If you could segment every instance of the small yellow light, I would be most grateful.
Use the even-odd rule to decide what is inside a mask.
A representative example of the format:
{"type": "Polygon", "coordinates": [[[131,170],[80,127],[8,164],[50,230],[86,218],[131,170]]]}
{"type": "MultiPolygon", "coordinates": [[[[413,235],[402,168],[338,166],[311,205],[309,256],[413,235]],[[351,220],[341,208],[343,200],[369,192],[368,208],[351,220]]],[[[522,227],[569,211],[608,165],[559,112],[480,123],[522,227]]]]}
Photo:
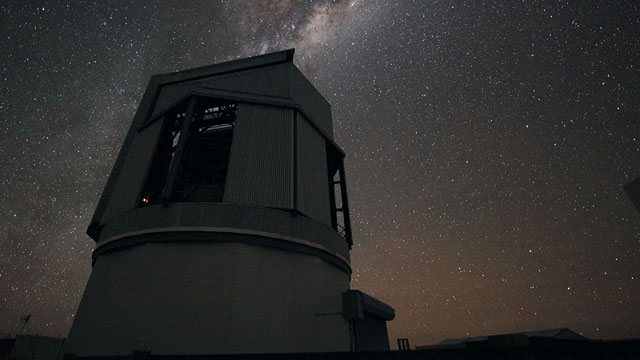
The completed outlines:
{"type": "Polygon", "coordinates": [[[143,197],[142,200],[142,202],[146,204],[146,203],[150,202],[149,201],[148,197],[143,197]]]}

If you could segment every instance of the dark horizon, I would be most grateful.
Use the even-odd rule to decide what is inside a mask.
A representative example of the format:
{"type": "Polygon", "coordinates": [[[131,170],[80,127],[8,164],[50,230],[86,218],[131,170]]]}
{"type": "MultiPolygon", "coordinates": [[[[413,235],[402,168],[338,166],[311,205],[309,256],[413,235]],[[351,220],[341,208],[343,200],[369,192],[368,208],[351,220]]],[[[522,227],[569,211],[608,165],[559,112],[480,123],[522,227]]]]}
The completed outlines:
{"type": "Polygon", "coordinates": [[[150,76],[296,47],[295,63],[332,106],[335,138],[346,152],[345,163],[353,232],[352,285],[395,307],[396,319],[388,323],[391,347],[397,338],[409,338],[411,346],[433,344],[445,339],[565,327],[592,339],[640,338],[640,215],[622,187],[640,176],[639,5],[630,1],[506,5],[498,1],[485,4],[449,2],[285,1],[277,3],[263,0],[242,4],[236,1],[192,4],[180,8],[171,3],[83,2],[65,5],[40,1],[2,3],[0,113],[4,127],[0,151],[0,334],[19,332],[21,316],[31,312],[30,333],[66,336],[90,272],[93,242],[85,233],[105,183],[150,76]]]}

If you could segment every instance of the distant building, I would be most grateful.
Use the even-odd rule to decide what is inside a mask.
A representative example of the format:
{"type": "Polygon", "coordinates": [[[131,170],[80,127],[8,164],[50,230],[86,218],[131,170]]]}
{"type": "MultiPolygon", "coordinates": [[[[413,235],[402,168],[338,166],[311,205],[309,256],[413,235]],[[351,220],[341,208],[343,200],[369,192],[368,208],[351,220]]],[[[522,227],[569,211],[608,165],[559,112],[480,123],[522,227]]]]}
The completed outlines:
{"type": "Polygon", "coordinates": [[[386,321],[391,320],[396,316],[393,308],[358,290],[350,290],[342,294],[343,308],[343,316],[352,323],[354,329],[352,337],[356,349],[370,351],[380,351],[389,350],[388,335],[386,325],[386,321]]]}
{"type": "Polygon", "coordinates": [[[15,342],[15,338],[4,338],[0,339],[0,360],[7,360],[15,342]]]}
{"type": "Polygon", "coordinates": [[[525,347],[569,341],[585,341],[589,339],[570,330],[565,328],[552,329],[496,335],[448,339],[434,345],[424,346],[417,346],[415,350],[440,349],[469,348],[480,348],[489,347],[493,348],[514,347],[525,347]]]}
{"type": "Polygon", "coordinates": [[[62,349],[65,339],[36,335],[19,335],[15,338],[7,339],[0,339],[0,359],[5,360],[57,360],[62,355],[62,349]]]}
{"type": "Polygon", "coordinates": [[[63,352],[71,357],[129,355],[134,349],[160,355],[315,352],[332,352],[389,349],[385,322],[394,318],[393,308],[363,293],[350,290],[352,235],[342,150],[334,141],[330,106],[293,63],[293,49],[270,54],[152,77],[98,204],[87,233],[97,242],[93,255],[93,268],[63,352]]]}

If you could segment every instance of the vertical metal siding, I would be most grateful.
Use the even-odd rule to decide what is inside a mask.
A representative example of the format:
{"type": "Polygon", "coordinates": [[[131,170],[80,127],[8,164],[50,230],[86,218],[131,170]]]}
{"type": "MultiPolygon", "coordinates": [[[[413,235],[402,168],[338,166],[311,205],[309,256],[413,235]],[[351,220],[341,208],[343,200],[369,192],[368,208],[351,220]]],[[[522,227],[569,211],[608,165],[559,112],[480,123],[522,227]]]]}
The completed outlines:
{"type": "Polygon", "coordinates": [[[297,125],[298,129],[298,200],[300,211],[317,221],[330,226],[331,221],[328,178],[327,173],[327,160],[325,140],[307,121],[302,114],[297,114],[298,121],[297,125]]]}
{"type": "Polygon", "coordinates": [[[333,140],[333,133],[331,111],[330,105],[328,103],[322,96],[295,66],[293,66],[291,71],[292,79],[292,92],[291,94],[293,101],[300,105],[326,134],[333,140]]]}
{"type": "MultiPolygon", "coordinates": [[[[133,131],[153,114],[157,114],[200,86],[207,86],[231,91],[253,93],[291,98],[305,110],[328,136],[332,136],[331,111],[329,104],[293,64],[288,62],[276,65],[190,81],[164,86],[161,90],[157,89],[158,79],[149,86],[126,141],[94,217],[102,225],[110,218],[135,207],[149,165],[162,123],[158,120],[139,132],[133,131]]],[[[291,209],[294,205],[294,187],[293,126],[293,109],[288,109],[242,103],[239,107],[232,148],[224,200],[229,202],[291,209]]],[[[299,209],[316,220],[330,225],[329,196],[325,145],[323,137],[300,116],[297,138],[299,143],[297,194],[300,202],[299,209]]]]}
{"type": "Polygon", "coordinates": [[[146,172],[148,167],[151,162],[153,153],[162,125],[162,121],[157,121],[136,134],[128,151],[110,197],[103,216],[104,222],[110,218],[121,213],[135,208],[139,193],[143,184],[146,179],[146,172]]]}
{"type": "Polygon", "coordinates": [[[257,105],[244,103],[239,103],[236,115],[236,125],[233,136],[229,166],[225,188],[224,202],[281,208],[291,208],[291,180],[293,148],[291,134],[293,123],[293,110],[284,108],[257,105]]]}

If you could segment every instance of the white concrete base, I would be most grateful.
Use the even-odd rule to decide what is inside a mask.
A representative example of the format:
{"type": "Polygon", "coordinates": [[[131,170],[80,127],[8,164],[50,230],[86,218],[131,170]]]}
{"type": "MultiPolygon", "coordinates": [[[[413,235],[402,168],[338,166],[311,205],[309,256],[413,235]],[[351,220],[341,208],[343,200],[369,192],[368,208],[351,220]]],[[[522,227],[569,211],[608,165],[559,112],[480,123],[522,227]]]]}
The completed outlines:
{"type": "Polygon", "coordinates": [[[64,353],[73,353],[79,356],[106,356],[129,355],[133,349],[149,351],[153,354],[207,354],[350,351],[349,324],[342,315],[317,316],[318,313],[338,313],[342,311],[341,293],[349,289],[349,275],[343,270],[317,257],[288,251],[238,243],[193,242],[147,243],[102,254],[96,260],[68,339],[65,344],[64,353]]]}

